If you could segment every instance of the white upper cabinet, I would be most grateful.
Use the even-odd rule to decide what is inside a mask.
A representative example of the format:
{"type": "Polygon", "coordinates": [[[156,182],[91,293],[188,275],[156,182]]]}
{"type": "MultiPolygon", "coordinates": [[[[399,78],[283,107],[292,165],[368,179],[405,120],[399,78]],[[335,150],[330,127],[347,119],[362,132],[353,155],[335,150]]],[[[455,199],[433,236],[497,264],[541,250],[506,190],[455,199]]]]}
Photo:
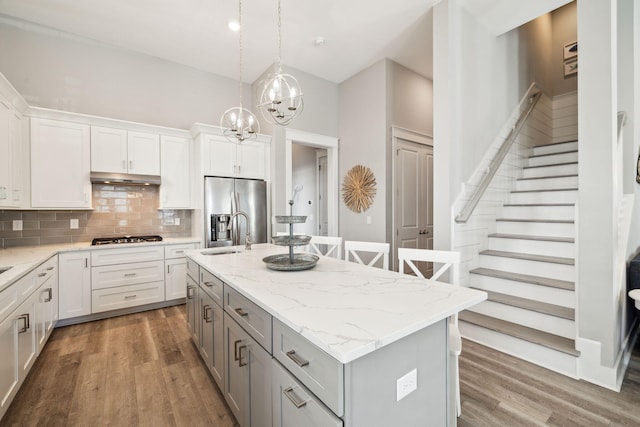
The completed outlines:
{"type": "Polygon", "coordinates": [[[160,175],[160,140],[159,135],[139,132],[134,132],[121,129],[95,126],[91,126],[91,171],[98,172],[127,173],[146,175],[160,175]]]}
{"type": "Polygon", "coordinates": [[[269,145],[262,142],[252,141],[250,142],[246,141],[241,144],[237,144],[227,141],[223,136],[205,135],[203,142],[203,167],[205,175],[249,178],[260,179],[266,179],[265,165],[268,160],[267,149],[269,145]]]}
{"type": "Polygon", "coordinates": [[[25,160],[22,137],[22,121],[23,117],[19,109],[13,104],[23,102],[13,87],[0,75],[0,208],[22,208],[24,204],[24,173],[28,168],[25,160]]]}
{"type": "Polygon", "coordinates": [[[12,188],[12,164],[11,119],[13,114],[11,105],[7,103],[0,97],[0,207],[6,207],[11,206],[12,200],[11,196],[12,188]]]}
{"type": "Polygon", "coordinates": [[[191,209],[190,183],[190,140],[186,138],[175,137],[171,136],[161,136],[161,175],[160,198],[160,209],[191,209]]]}
{"type": "Polygon", "coordinates": [[[31,207],[36,208],[55,208],[74,209],[91,208],[90,155],[90,129],[88,125],[41,118],[31,118],[31,207]]]}

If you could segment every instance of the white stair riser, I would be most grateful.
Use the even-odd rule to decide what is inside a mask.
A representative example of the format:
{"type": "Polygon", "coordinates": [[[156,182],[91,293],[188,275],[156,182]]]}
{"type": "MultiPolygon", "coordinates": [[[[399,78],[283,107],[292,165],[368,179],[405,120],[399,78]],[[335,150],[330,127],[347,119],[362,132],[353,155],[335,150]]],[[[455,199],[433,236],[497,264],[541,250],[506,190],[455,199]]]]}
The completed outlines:
{"type": "Polygon", "coordinates": [[[574,237],[575,235],[575,224],[573,223],[523,222],[497,221],[496,226],[497,233],[506,234],[517,234],[535,236],[574,237]]]}
{"type": "Polygon", "coordinates": [[[546,189],[569,188],[578,188],[578,176],[573,176],[571,177],[563,177],[547,178],[527,180],[517,180],[515,190],[539,190],[546,189]]]}
{"type": "Polygon", "coordinates": [[[537,240],[519,239],[507,238],[489,237],[489,249],[512,252],[562,257],[571,258],[575,258],[575,247],[574,243],[558,242],[537,240]]]}
{"type": "Polygon", "coordinates": [[[538,157],[531,157],[525,160],[525,166],[533,166],[550,165],[562,163],[573,162],[578,162],[578,152],[570,152],[572,153],[556,154],[538,157]]]}
{"type": "Polygon", "coordinates": [[[569,142],[560,144],[546,145],[545,146],[533,147],[530,155],[541,155],[562,152],[578,150],[578,141],[569,142]]]}
{"type": "Polygon", "coordinates": [[[557,305],[570,308],[575,308],[575,295],[574,291],[510,280],[475,274],[469,274],[469,286],[488,291],[491,291],[557,305]]]}
{"type": "Polygon", "coordinates": [[[576,203],[578,191],[576,190],[567,190],[565,191],[548,191],[534,192],[514,193],[510,193],[508,199],[508,204],[533,203],[576,203]]]}
{"type": "Polygon", "coordinates": [[[527,178],[541,177],[562,175],[577,174],[578,172],[578,163],[563,165],[555,165],[542,167],[530,168],[522,169],[521,178],[527,178]]]}
{"type": "Polygon", "coordinates": [[[577,378],[577,357],[564,353],[530,342],[513,337],[466,322],[460,320],[459,327],[462,337],[467,339],[503,352],[573,378],[577,378]]]}
{"type": "Polygon", "coordinates": [[[549,333],[571,339],[574,339],[576,335],[574,321],[550,315],[490,301],[483,301],[467,310],[525,326],[534,329],[549,333]]]}
{"type": "Polygon", "coordinates": [[[486,255],[479,255],[479,267],[516,273],[539,276],[561,280],[571,281],[575,281],[575,267],[571,265],[551,263],[536,261],[486,255]]]}
{"type": "Polygon", "coordinates": [[[575,208],[572,204],[568,206],[503,206],[502,218],[539,219],[572,220],[574,220],[575,216],[575,208]]]}

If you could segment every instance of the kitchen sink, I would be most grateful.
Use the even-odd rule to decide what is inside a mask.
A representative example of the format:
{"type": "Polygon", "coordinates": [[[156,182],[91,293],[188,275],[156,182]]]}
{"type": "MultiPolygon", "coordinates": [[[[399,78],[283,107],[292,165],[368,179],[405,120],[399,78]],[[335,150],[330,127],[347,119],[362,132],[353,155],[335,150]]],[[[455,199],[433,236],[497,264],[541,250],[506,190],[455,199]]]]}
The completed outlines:
{"type": "Polygon", "coordinates": [[[218,255],[231,254],[240,253],[244,251],[240,249],[226,249],[224,250],[218,250],[204,251],[200,253],[203,255],[218,255]]]}
{"type": "Polygon", "coordinates": [[[0,267],[0,274],[1,274],[11,269],[12,267],[10,266],[8,267],[0,267]]]}

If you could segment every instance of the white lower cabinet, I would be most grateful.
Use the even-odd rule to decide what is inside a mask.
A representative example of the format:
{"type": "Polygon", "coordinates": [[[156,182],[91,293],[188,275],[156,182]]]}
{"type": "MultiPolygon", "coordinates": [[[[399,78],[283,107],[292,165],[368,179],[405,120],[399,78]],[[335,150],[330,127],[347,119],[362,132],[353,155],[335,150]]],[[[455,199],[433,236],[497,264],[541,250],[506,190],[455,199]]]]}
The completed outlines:
{"type": "Polygon", "coordinates": [[[239,424],[243,427],[272,426],[271,377],[271,355],[265,350],[225,312],[224,319],[225,376],[224,387],[224,396],[239,424]]]}
{"type": "Polygon", "coordinates": [[[51,334],[58,319],[58,256],[56,255],[49,260],[36,270],[37,274],[36,279],[41,281],[37,294],[36,317],[35,321],[37,332],[38,352],[40,352],[51,334]]]}
{"type": "Polygon", "coordinates": [[[5,413],[19,387],[18,357],[17,334],[17,320],[12,316],[0,322],[0,348],[2,348],[2,356],[0,359],[0,418],[5,413]]]}
{"type": "Polygon", "coordinates": [[[91,253],[88,251],[74,252],[63,253],[59,255],[59,319],[64,319],[87,315],[91,314],[91,253]]]}
{"type": "Polygon", "coordinates": [[[273,427],[296,427],[300,426],[315,427],[343,427],[343,422],[329,410],[307,389],[274,359],[271,364],[272,370],[273,427]]]}
{"type": "Polygon", "coordinates": [[[166,246],[164,250],[165,262],[165,300],[181,299],[186,297],[187,288],[186,284],[187,268],[187,260],[183,254],[187,250],[195,249],[196,244],[183,244],[181,245],[172,245],[166,246]]]}

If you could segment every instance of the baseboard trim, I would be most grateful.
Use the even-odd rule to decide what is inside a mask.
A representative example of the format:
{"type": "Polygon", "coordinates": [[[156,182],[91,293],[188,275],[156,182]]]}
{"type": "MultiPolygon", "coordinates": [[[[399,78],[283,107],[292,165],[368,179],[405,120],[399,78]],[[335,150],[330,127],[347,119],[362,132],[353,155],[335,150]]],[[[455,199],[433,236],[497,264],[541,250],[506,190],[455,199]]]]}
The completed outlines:
{"type": "Polygon", "coordinates": [[[62,327],[82,323],[130,314],[177,305],[185,304],[185,298],[181,298],[177,299],[138,306],[103,312],[71,318],[59,320],[56,323],[55,327],[62,327]]]}

